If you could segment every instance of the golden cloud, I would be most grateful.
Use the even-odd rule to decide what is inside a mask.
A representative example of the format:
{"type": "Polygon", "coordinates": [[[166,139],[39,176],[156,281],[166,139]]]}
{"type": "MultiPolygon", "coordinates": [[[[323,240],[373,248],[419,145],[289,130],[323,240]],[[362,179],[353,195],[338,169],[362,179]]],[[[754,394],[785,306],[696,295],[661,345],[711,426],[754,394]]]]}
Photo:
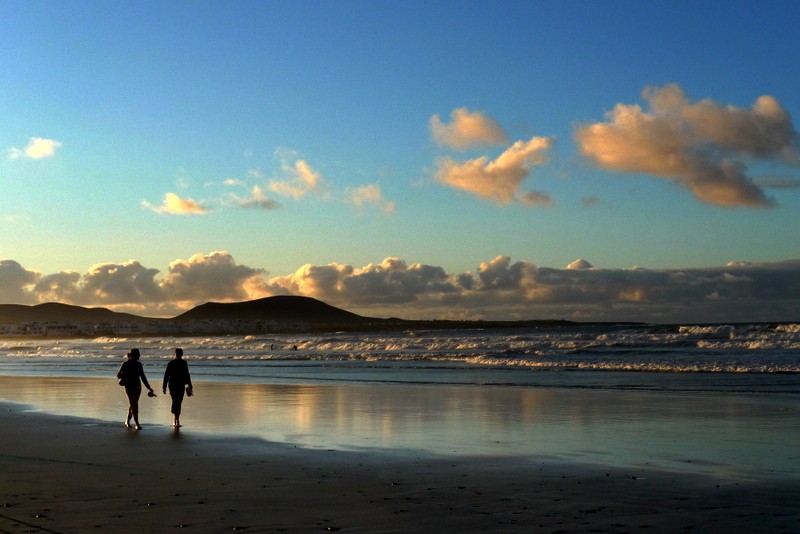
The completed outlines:
{"type": "Polygon", "coordinates": [[[450,158],[443,158],[438,161],[437,180],[447,185],[470,192],[480,197],[494,201],[502,205],[511,203],[516,197],[520,184],[528,175],[532,166],[540,165],[547,160],[546,152],[552,145],[552,138],[534,137],[527,142],[517,141],[492,162],[486,156],[459,163],[450,158]]]}
{"type": "Polygon", "coordinates": [[[208,213],[210,210],[198,202],[190,198],[183,198],[171,192],[165,194],[162,204],[159,206],[154,206],[147,202],[141,202],[144,207],[158,213],[176,215],[200,215],[208,213]]]}
{"type": "Polygon", "coordinates": [[[451,112],[451,124],[444,124],[437,113],[429,119],[429,126],[433,140],[438,144],[461,150],[476,146],[487,145],[502,145],[508,142],[507,134],[497,121],[479,112],[471,112],[466,108],[457,108],[451,112]]]}
{"type": "Polygon", "coordinates": [[[692,103],[678,85],[672,84],[661,88],[647,87],[641,95],[649,106],[645,111],[638,105],[617,104],[606,116],[607,122],[585,125],[576,129],[575,138],[583,155],[600,168],[623,173],[646,174],[672,180],[689,190],[702,202],[725,207],[766,207],[774,204],[746,174],[748,159],[775,159],[792,164],[800,160],[794,141],[796,135],[790,117],[772,96],[760,96],[750,109],[721,105],[707,99],[692,103]]]}

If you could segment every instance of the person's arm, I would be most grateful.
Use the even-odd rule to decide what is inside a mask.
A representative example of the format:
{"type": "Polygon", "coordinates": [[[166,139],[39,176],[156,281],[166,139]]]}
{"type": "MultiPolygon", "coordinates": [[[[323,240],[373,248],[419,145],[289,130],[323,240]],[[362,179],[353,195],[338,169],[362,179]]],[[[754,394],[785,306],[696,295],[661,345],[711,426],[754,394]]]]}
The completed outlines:
{"type": "Polygon", "coordinates": [[[140,376],[142,381],[146,388],[151,392],[153,392],[153,390],[151,386],[150,386],[144,373],[143,367],[140,362],[139,368],[140,374],[140,376]]]}
{"type": "Polygon", "coordinates": [[[163,380],[162,389],[163,394],[166,394],[167,386],[169,381],[170,373],[171,362],[169,362],[167,366],[165,371],[163,380]]]}
{"type": "Polygon", "coordinates": [[[186,372],[187,386],[189,390],[192,390],[193,388],[192,384],[191,379],[190,373],[188,367],[188,363],[186,366],[186,372]]]}

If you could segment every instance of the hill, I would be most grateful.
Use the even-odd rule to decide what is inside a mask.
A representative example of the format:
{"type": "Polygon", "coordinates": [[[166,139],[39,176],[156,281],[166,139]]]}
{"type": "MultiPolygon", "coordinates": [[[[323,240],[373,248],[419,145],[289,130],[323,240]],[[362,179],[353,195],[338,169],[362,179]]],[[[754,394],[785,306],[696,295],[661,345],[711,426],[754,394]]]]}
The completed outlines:
{"type": "Polygon", "coordinates": [[[0,306],[0,324],[15,324],[37,322],[90,322],[94,323],[139,321],[143,318],[134,315],[114,312],[105,308],[88,308],[58,303],[45,303],[31,306],[6,304],[0,306]]]}
{"type": "MultiPolygon", "coordinates": [[[[197,325],[204,323],[228,323],[240,321],[254,324],[243,327],[259,333],[264,328],[271,329],[275,326],[257,326],[258,322],[272,322],[281,324],[283,328],[294,329],[334,330],[439,329],[545,327],[567,327],[578,324],[562,320],[486,321],[430,320],[407,320],[395,318],[383,319],[362,316],[330,305],[313,298],[297,296],[274,296],[255,300],[233,303],[207,302],[171,319],[157,319],[116,312],[103,308],[88,308],[57,303],[48,303],[31,306],[6,304],[0,306],[0,325],[20,325],[28,323],[48,323],[52,322],[98,324],[148,323],[149,329],[140,332],[153,334],[183,332],[243,333],[242,326],[220,324],[211,327],[197,325]]],[[[126,327],[128,333],[133,331],[126,327]]]]}
{"type": "Polygon", "coordinates": [[[236,303],[220,303],[210,302],[196,307],[174,318],[174,322],[183,323],[194,321],[232,320],[257,321],[302,322],[315,325],[341,325],[354,326],[373,322],[377,320],[360,316],[309,297],[291,296],[273,296],[255,300],[236,303]]]}

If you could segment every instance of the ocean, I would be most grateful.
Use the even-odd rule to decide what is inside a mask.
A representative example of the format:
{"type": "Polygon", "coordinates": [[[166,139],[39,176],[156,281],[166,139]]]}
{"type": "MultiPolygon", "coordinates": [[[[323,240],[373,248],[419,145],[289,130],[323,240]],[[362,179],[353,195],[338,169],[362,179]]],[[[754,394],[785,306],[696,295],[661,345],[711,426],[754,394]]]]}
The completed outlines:
{"type": "Polygon", "coordinates": [[[497,456],[576,461],[602,465],[654,467],[744,478],[800,478],[800,324],[738,324],[732,325],[581,326],[558,328],[493,329],[162,338],[32,339],[0,339],[0,400],[22,403],[47,412],[121,423],[128,405],[114,377],[129,348],[140,348],[145,371],[160,397],[141,400],[142,424],[170,425],[169,400],[159,391],[162,373],[176,346],[184,349],[197,394],[185,402],[183,431],[254,437],[317,449],[390,450],[397,454],[497,456]]]}
{"type": "Polygon", "coordinates": [[[800,324],[740,324],[705,326],[680,325],[656,326],[581,326],[562,328],[540,328],[382,332],[347,332],[312,334],[187,337],[102,338],[92,339],[0,339],[0,373],[10,375],[55,376],[112,376],[130,348],[137,347],[142,351],[142,362],[147,366],[161,367],[171,358],[174,347],[182,346],[197,378],[210,381],[266,383],[353,382],[646,389],[735,390],[792,393],[800,392],[800,324]]]}

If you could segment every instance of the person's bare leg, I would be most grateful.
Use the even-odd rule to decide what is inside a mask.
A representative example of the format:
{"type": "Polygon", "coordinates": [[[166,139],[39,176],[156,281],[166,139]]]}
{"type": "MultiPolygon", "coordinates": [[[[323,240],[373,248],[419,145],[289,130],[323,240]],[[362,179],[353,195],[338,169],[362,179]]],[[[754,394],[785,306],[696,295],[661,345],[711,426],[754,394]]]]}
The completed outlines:
{"type": "Polygon", "coordinates": [[[129,428],[131,427],[131,419],[135,418],[136,423],[138,426],[138,409],[137,411],[138,398],[135,393],[135,390],[126,388],[125,392],[129,400],[129,405],[126,419],[125,426],[129,428]]]}
{"type": "Polygon", "coordinates": [[[133,418],[135,425],[136,430],[140,430],[142,428],[139,422],[138,413],[138,403],[141,392],[141,389],[130,390],[129,395],[130,406],[129,410],[130,414],[133,418]]]}

